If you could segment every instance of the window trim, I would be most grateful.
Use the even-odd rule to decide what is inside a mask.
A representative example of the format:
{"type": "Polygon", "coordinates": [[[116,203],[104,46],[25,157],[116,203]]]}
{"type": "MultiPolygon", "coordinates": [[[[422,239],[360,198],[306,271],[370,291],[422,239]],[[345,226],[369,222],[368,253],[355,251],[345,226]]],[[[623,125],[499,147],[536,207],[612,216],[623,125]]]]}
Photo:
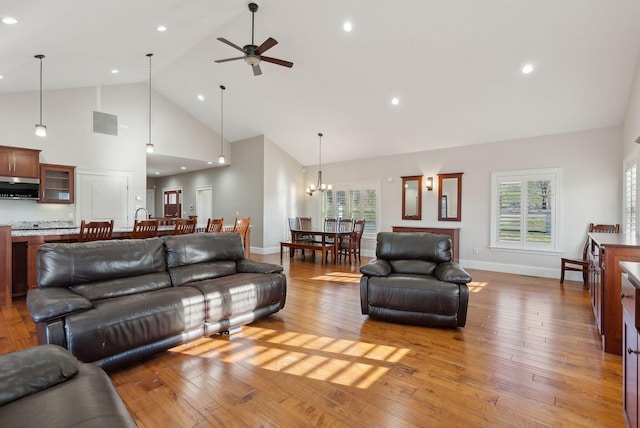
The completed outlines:
{"type": "MultiPolygon", "coordinates": [[[[368,189],[373,189],[376,193],[376,232],[364,232],[362,238],[365,239],[375,239],[380,229],[382,215],[381,192],[381,184],[380,180],[370,180],[368,181],[359,181],[336,183],[332,183],[332,191],[335,192],[341,190],[350,190],[357,189],[361,190],[368,189]]],[[[324,222],[323,211],[323,203],[325,196],[323,191],[318,208],[318,218],[321,218],[321,226],[324,222]]]]}
{"type": "Polygon", "coordinates": [[[626,233],[631,233],[635,234],[637,230],[638,197],[637,192],[637,161],[635,156],[629,156],[623,161],[622,188],[622,215],[623,219],[622,230],[626,233]],[[636,215],[631,224],[634,230],[627,230],[629,223],[629,218],[627,210],[627,173],[631,168],[635,168],[635,172],[636,182],[632,184],[632,190],[634,193],[633,198],[635,202],[634,210],[631,212],[636,215]]]}
{"type": "Polygon", "coordinates": [[[490,249],[508,252],[513,252],[537,254],[556,254],[561,253],[561,244],[560,240],[561,234],[561,210],[562,168],[544,168],[540,169],[533,169],[491,172],[491,192],[490,249]],[[524,239],[518,242],[510,243],[502,242],[498,240],[497,228],[499,213],[498,200],[498,183],[506,178],[520,179],[526,182],[533,178],[543,176],[551,176],[552,183],[554,191],[551,202],[552,209],[551,214],[551,244],[535,244],[527,243],[524,239]]]}

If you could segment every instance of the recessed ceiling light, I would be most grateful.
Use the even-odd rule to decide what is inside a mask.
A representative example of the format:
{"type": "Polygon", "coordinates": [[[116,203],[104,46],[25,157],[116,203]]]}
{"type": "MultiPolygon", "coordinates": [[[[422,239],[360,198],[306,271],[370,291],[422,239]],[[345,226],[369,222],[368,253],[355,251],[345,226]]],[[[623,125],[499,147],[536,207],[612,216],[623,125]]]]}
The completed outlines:
{"type": "Polygon", "coordinates": [[[345,32],[349,32],[352,31],[352,23],[350,21],[346,21],[343,25],[343,28],[345,32]]]}
{"type": "Polygon", "coordinates": [[[119,71],[118,69],[112,69],[111,72],[112,74],[116,74],[120,72],[119,71]]]}
{"type": "Polygon", "coordinates": [[[167,30],[167,27],[163,25],[158,25],[157,27],[157,31],[159,32],[163,32],[167,30]]]}
{"type": "Polygon", "coordinates": [[[533,70],[533,65],[531,64],[525,64],[522,69],[522,73],[525,74],[530,74],[533,70]]]}
{"type": "Polygon", "coordinates": [[[212,161],[208,161],[207,163],[208,165],[212,165],[214,163],[212,161]]]}
{"type": "Polygon", "coordinates": [[[16,18],[8,16],[2,18],[2,23],[9,25],[13,25],[18,23],[16,22],[18,22],[16,18]]]}
{"type": "Polygon", "coordinates": [[[155,175],[160,175],[160,172],[155,172],[155,175]]]}
{"type": "Polygon", "coordinates": [[[205,98],[204,95],[200,94],[197,95],[198,100],[203,101],[204,101],[205,98]]]}
{"type": "Polygon", "coordinates": [[[3,79],[5,77],[2,75],[0,75],[0,79],[3,79]]]}
{"type": "Polygon", "coordinates": [[[180,168],[181,170],[185,170],[188,168],[184,166],[181,166],[180,168]]]}
{"type": "Polygon", "coordinates": [[[398,105],[399,103],[399,98],[395,97],[391,99],[391,103],[394,105],[398,105]]]}

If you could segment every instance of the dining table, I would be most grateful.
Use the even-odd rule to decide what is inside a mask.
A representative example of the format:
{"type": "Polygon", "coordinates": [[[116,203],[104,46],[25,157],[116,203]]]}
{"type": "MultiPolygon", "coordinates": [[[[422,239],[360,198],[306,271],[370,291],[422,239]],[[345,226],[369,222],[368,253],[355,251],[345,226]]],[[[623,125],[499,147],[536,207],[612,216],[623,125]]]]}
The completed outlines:
{"type": "Polygon", "coordinates": [[[334,264],[336,264],[338,259],[337,254],[338,254],[340,239],[350,235],[351,231],[330,231],[311,229],[291,229],[291,243],[294,244],[290,247],[294,249],[296,241],[303,242],[309,242],[309,237],[311,237],[311,241],[321,245],[323,247],[328,246],[332,246],[332,259],[334,264]]]}

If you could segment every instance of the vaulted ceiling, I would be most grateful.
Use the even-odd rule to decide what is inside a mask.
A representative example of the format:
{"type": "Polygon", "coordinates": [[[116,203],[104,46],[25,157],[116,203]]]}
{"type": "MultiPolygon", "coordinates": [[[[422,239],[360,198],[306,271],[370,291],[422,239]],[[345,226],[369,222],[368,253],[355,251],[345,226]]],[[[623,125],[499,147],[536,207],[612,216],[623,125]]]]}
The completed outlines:
{"type": "Polygon", "coordinates": [[[0,17],[15,17],[17,24],[0,24],[0,93],[38,90],[38,68],[34,54],[45,54],[45,90],[148,81],[148,52],[153,52],[153,88],[214,130],[220,132],[220,84],[225,84],[224,136],[229,142],[264,134],[305,166],[317,163],[318,132],[323,132],[323,163],[621,125],[640,48],[640,3],[636,0],[401,0],[395,1],[329,0],[313,2],[300,0],[261,0],[255,18],[255,45],[273,36],[279,43],[264,54],[295,63],[292,69],[261,62],[262,76],[254,76],[251,67],[241,60],[218,64],[213,61],[243,54],[216,39],[221,36],[241,47],[251,42],[251,14],[244,0],[113,0],[98,2],[83,0],[3,0],[0,4],[0,17]],[[342,29],[346,20],[353,24],[350,33],[342,29]],[[534,67],[530,74],[521,72],[526,63],[534,67]],[[156,31],[159,24],[167,27],[165,32],[156,31]]]}

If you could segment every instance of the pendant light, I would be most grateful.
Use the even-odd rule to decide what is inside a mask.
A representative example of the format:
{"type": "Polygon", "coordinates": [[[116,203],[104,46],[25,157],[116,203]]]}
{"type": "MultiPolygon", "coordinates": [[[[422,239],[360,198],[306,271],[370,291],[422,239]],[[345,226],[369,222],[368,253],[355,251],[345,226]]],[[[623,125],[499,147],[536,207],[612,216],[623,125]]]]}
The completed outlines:
{"type": "Polygon", "coordinates": [[[223,104],[223,98],[224,90],[226,89],[224,85],[220,85],[221,93],[221,122],[220,143],[220,154],[218,160],[219,164],[224,164],[225,162],[225,158],[223,154],[223,121],[223,111],[224,113],[223,104]]]}
{"type": "Polygon", "coordinates": [[[41,137],[45,137],[47,132],[46,127],[42,122],[42,92],[43,94],[42,85],[42,69],[43,65],[42,61],[45,55],[39,54],[34,57],[40,60],[40,119],[39,123],[35,125],[35,135],[41,137]]]}
{"type": "Polygon", "coordinates": [[[307,187],[306,192],[311,197],[315,191],[318,190],[321,192],[328,190],[332,190],[332,185],[330,184],[323,183],[322,178],[322,174],[321,151],[321,143],[323,135],[322,133],[318,133],[319,139],[319,167],[318,172],[317,185],[311,184],[307,187]]]}
{"type": "Polygon", "coordinates": [[[151,99],[152,91],[151,93],[152,88],[151,83],[151,59],[154,53],[149,53],[145,55],[149,58],[149,116],[148,137],[148,141],[146,145],[146,153],[154,153],[154,146],[151,141],[151,99]]]}

